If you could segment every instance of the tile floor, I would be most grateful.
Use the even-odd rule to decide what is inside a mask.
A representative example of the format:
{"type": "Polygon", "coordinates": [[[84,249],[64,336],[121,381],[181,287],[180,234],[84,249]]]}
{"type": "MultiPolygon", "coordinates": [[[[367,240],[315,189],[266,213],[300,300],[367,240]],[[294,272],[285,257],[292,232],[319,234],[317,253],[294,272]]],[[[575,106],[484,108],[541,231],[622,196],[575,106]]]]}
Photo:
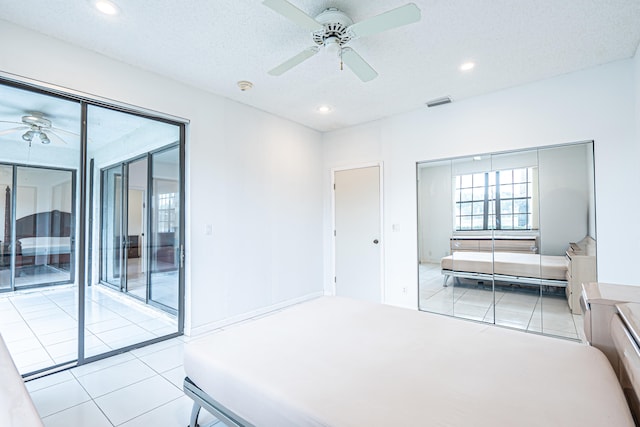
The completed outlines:
{"type": "MultiPolygon", "coordinates": [[[[76,285],[64,285],[0,294],[0,331],[21,374],[25,374],[57,364],[76,360],[78,336],[77,327],[78,301],[76,285]]],[[[148,306],[122,294],[100,285],[94,285],[88,289],[85,310],[86,331],[84,336],[86,357],[100,354],[111,350],[172,333],[177,331],[177,322],[175,318],[161,311],[148,306]]]]}
{"type": "MultiPolygon", "coordinates": [[[[188,426],[193,401],[182,392],[182,384],[185,374],[183,368],[183,348],[186,337],[179,337],[82,366],[27,382],[26,386],[46,427],[74,427],[78,426],[105,427],[121,426],[126,427],[156,426],[161,427],[188,426]]],[[[225,427],[213,417],[202,409],[199,425],[225,427]]]]}
{"type": "Polygon", "coordinates": [[[495,298],[490,283],[482,286],[475,281],[462,279],[457,285],[450,277],[447,287],[443,287],[443,279],[439,264],[430,264],[424,263],[419,266],[420,288],[420,306],[421,310],[492,323],[522,330],[573,339],[581,339],[582,316],[571,314],[564,293],[540,296],[538,291],[532,287],[513,288],[506,286],[496,288],[495,298]]]}

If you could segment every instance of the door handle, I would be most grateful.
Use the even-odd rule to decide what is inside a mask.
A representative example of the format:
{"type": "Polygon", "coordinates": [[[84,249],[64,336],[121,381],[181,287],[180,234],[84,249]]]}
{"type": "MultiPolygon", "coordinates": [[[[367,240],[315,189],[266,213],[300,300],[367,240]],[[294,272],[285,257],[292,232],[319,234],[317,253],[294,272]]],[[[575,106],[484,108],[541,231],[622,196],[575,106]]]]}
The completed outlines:
{"type": "Polygon", "coordinates": [[[379,243],[378,239],[374,239],[373,242],[374,244],[378,244],[379,243]]]}

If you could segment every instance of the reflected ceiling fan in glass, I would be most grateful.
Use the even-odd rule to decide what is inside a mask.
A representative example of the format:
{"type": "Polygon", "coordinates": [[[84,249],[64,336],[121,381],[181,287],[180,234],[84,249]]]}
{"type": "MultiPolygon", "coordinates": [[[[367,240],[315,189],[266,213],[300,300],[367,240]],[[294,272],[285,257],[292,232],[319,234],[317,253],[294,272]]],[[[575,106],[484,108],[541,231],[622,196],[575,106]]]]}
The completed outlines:
{"type": "Polygon", "coordinates": [[[20,126],[0,131],[0,136],[23,132],[21,136],[24,141],[29,143],[30,147],[35,138],[43,144],[47,145],[53,142],[58,145],[67,145],[67,142],[60,134],[77,138],[80,135],[61,129],[52,126],[52,122],[41,112],[32,112],[21,117],[21,122],[5,121],[0,121],[2,123],[16,124],[20,126]]]}

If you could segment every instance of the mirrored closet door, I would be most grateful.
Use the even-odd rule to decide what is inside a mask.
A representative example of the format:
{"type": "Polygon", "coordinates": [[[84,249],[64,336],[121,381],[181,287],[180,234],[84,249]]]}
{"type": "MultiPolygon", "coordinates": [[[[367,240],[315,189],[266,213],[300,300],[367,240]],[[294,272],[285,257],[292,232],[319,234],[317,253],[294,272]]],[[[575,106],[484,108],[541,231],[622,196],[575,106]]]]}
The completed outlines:
{"type": "Polygon", "coordinates": [[[578,339],[575,316],[581,310],[575,302],[581,278],[571,276],[572,258],[566,253],[574,246],[594,264],[593,273],[589,280],[595,280],[595,211],[593,189],[593,144],[589,142],[562,146],[474,156],[421,163],[417,164],[419,223],[419,306],[422,310],[534,332],[578,339]]]}

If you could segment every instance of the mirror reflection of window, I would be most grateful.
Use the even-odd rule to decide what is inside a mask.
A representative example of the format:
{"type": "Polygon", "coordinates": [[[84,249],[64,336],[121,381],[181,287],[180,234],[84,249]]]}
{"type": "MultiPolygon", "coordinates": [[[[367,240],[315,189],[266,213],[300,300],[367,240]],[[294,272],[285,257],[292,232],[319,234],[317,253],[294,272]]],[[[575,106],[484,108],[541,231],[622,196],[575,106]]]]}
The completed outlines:
{"type": "Polygon", "coordinates": [[[533,192],[534,167],[498,171],[461,175],[455,176],[455,231],[484,230],[530,230],[534,228],[532,212],[536,208],[537,194],[533,192]]]}
{"type": "Polygon", "coordinates": [[[580,314],[576,296],[580,291],[580,281],[595,281],[595,213],[593,143],[589,142],[502,153],[425,162],[417,164],[418,192],[419,289],[421,310],[495,324],[527,331],[575,339],[579,338],[573,315],[580,314]],[[573,271],[589,271],[589,277],[574,277],[573,271]],[[577,269],[577,262],[588,264],[589,268],[577,269]],[[571,248],[579,248],[577,252],[569,253],[571,248]]]}

